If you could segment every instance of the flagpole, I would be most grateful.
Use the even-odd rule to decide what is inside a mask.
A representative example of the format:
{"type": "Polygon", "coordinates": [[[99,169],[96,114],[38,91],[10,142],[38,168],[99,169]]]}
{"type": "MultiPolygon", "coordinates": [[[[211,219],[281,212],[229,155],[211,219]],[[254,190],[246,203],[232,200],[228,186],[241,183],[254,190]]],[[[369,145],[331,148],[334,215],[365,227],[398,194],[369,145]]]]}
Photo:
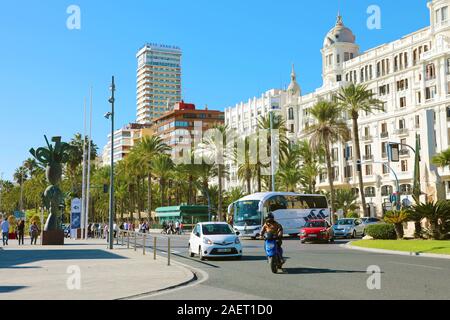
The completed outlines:
{"type": "Polygon", "coordinates": [[[84,122],[83,143],[83,153],[82,174],[82,194],[81,223],[80,228],[81,226],[81,239],[85,239],[84,235],[85,217],[85,206],[86,192],[85,188],[86,184],[86,134],[87,127],[86,121],[86,97],[84,100],[84,122]]]}
{"type": "MultiPolygon", "coordinates": [[[[92,88],[91,86],[90,93],[90,111],[89,128],[88,149],[88,155],[87,153],[88,159],[87,175],[86,198],[86,203],[85,224],[85,230],[89,229],[88,228],[89,220],[89,213],[90,191],[90,186],[91,164],[91,152],[92,130],[92,111],[93,107],[92,94],[92,88]]],[[[87,239],[87,235],[86,233],[86,237],[87,239]]]]}

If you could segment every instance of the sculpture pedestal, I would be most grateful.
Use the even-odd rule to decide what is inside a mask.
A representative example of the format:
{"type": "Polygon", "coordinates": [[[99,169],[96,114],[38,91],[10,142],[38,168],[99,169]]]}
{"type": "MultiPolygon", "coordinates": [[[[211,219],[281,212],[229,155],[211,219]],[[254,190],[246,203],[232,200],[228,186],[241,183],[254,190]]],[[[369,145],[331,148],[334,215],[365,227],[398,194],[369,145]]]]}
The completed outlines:
{"type": "Polygon", "coordinates": [[[45,246],[49,246],[64,245],[64,231],[62,230],[58,230],[56,231],[43,231],[42,238],[42,245],[45,246]]]}

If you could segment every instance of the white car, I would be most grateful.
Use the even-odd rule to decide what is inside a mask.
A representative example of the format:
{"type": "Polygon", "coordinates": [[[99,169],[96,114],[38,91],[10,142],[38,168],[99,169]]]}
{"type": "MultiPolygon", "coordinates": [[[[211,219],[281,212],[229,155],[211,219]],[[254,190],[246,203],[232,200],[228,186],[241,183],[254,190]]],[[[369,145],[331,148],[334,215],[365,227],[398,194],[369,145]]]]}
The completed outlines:
{"type": "Polygon", "coordinates": [[[240,259],[242,256],[242,246],[238,235],[229,224],[219,222],[215,223],[211,222],[205,223],[198,223],[194,228],[190,236],[189,243],[189,256],[194,257],[197,253],[202,261],[208,258],[219,257],[217,258],[230,257],[234,257],[240,259]]]}

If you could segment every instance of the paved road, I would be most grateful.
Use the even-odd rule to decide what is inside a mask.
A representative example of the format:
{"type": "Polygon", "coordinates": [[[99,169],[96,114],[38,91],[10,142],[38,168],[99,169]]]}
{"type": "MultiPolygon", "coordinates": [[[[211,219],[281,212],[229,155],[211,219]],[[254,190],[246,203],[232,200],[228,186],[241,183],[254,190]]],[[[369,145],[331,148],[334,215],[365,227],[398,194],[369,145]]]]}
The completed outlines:
{"type": "MultiPolygon", "coordinates": [[[[229,299],[362,299],[450,299],[450,264],[448,260],[368,253],[350,250],[340,247],[347,241],[339,241],[335,244],[310,244],[302,245],[298,239],[284,240],[285,255],[288,259],[282,274],[272,274],[266,262],[262,241],[243,240],[244,256],[241,261],[229,260],[210,260],[203,262],[196,258],[189,258],[187,254],[187,244],[188,236],[172,236],[172,259],[199,270],[200,281],[189,287],[162,294],[146,297],[142,299],[202,299],[213,300],[229,299]],[[381,290],[368,290],[367,281],[370,276],[367,271],[370,266],[378,266],[381,271],[381,290]]],[[[158,249],[163,251],[158,254],[165,255],[167,239],[160,235],[158,249]]]]}

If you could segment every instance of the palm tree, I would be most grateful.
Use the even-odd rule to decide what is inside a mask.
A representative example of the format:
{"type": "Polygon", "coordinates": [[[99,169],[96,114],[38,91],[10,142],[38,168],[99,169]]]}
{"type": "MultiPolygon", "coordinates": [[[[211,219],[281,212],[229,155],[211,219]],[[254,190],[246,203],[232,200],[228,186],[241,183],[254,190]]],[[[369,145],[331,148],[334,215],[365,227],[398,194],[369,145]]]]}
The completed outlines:
{"type": "Polygon", "coordinates": [[[316,123],[307,129],[307,133],[310,134],[310,139],[311,147],[317,151],[324,149],[329,185],[331,194],[330,198],[331,214],[333,220],[335,211],[335,201],[334,180],[334,176],[332,171],[331,150],[332,145],[340,141],[348,141],[350,135],[349,130],[344,120],[341,119],[341,109],[334,103],[326,101],[320,101],[311,109],[310,113],[316,123]]]}
{"type": "Polygon", "coordinates": [[[356,210],[358,207],[357,203],[356,205],[357,197],[357,196],[352,189],[348,188],[346,189],[338,189],[336,192],[336,209],[341,209],[343,210],[345,215],[352,211],[356,210]]]}
{"type": "Polygon", "coordinates": [[[449,149],[440,153],[433,157],[432,161],[434,165],[435,165],[442,168],[449,166],[450,168],[450,149],[449,149]]]}
{"type": "Polygon", "coordinates": [[[138,153],[140,153],[143,164],[145,169],[147,173],[147,187],[148,185],[147,194],[147,205],[149,214],[151,213],[152,207],[152,190],[151,186],[152,174],[152,164],[155,157],[159,154],[168,152],[171,148],[166,144],[163,141],[160,137],[156,136],[145,136],[138,144],[136,148],[138,153]]]}
{"type": "Polygon", "coordinates": [[[403,223],[408,220],[408,212],[405,208],[400,210],[396,210],[387,212],[384,218],[385,223],[393,224],[395,228],[396,236],[397,234],[397,239],[403,239],[404,234],[403,223]]]}
{"type": "Polygon", "coordinates": [[[28,173],[29,175],[31,179],[39,168],[40,168],[37,162],[34,158],[28,158],[28,159],[24,161],[23,165],[28,171],[28,173]]]}
{"type": "MultiPolygon", "coordinates": [[[[371,113],[375,110],[382,110],[384,107],[384,102],[373,97],[376,95],[371,91],[368,90],[366,85],[362,85],[360,84],[356,85],[352,83],[349,86],[341,88],[340,92],[336,95],[336,100],[339,106],[344,110],[348,112],[352,119],[353,143],[355,150],[356,159],[354,159],[356,167],[356,160],[361,160],[361,154],[359,133],[358,120],[361,112],[371,113]]],[[[359,180],[359,186],[362,208],[363,208],[364,216],[366,216],[366,203],[364,191],[364,183],[362,170],[358,170],[359,180]]]]}
{"type": "Polygon", "coordinates": [[[244,153],[244,159],[239,159],[239,157],[237,149],[234,150],[234,160],[238,167],[237,174],[238,178],[246,183],[247,189],[247,193],[251,195],[251,184],[253,176],[254,168],[254,164],[251,163],[251,158],[249,149],[250,145],[250,140],[249,142],[250,137],[245,137],[243,142],[245,148],[244,153]]]}
{"type": "Polygon", "coordinates": [[[435,203],[430,202],[426,203],[421,203],[413,207],[413,210],[419,215],[425,218],[429,221],[431,228],[431,236],[433,239],[440,240],[442,235],[442,227],[445,221],[448,221],[450,218],[450,201],[443,200],[435,203]]]}
{"type": "MultiPolygon", "coordinates": [[[[288,154],[289,150],[289,139],[287,138],[287,134],[286,123],[282,116],[278,115],[272,115],[272,128],[271,126],[270,113],[269,115],[260,117],[258,120],[258,130],[265,130],[269,133],[267,137],[267,154],[271,154],[272,138],[269,130],[278,130],[279,134],[278,143],[280,159],[282,162],[288,154]]],[[[261,192],[261,181],[262,179],[261,174],[261,170],[266,166],[263,166],[259,157],[260,152],[259,139],[258,142],[257,148],[258,156],[258,160],[256,165],[254,169],[256,176],[258,188],[258,192],[261,192]]]]}
{"type": "Polygon", "coordinates": [[[298,166],[286,166],[282,165],[279,171],[279,178],[281,185],[283,185],[288,192],[295,192],[299,183],[301,180],[302,176],[300,170],[298,166]]]}
{"type": "Polygon", "coordinates": [[[227,139],[231,137],[231,132],[227,125],[220,124],[216,124],[211,128],[214,132],[219,133],[220,139],[218,142],[219,137],[211,136],[206,135],[201,145],[200,150],[204,155],[211,159],[215,159],[215,167],[217,171],[218,183],[218,206],[217,210],[218,212],[219,220],[220,222],[222,217],[223,197],[223,180],[226,173],[225,167],[225,163],[231,156],[228,151],[227,144],[227,139]]]}
{"type": "Polygon", "coordinates": [[[165,200],[166,185],[171,175],[173,168],[174,170],[174,165],[169,155],[163,154],[157,154],[153,159],[151,166],[153,170],[153,174],[159,179],[160,189],[160,194],[161,206],[163,207],[165,204],[164,198],[165,200]]]}
{"type": "Polygon", "coordinates": [[[22,166],[17,169],[16,170],[13,176],[14,180],[19,184],[20,188],[20,205],[19,203],[20,208],[18,208],[22,211],[24,209],[23,206],[23,188],[24,182],[28,179],[27,170],[24,166],[22,166]]]}

